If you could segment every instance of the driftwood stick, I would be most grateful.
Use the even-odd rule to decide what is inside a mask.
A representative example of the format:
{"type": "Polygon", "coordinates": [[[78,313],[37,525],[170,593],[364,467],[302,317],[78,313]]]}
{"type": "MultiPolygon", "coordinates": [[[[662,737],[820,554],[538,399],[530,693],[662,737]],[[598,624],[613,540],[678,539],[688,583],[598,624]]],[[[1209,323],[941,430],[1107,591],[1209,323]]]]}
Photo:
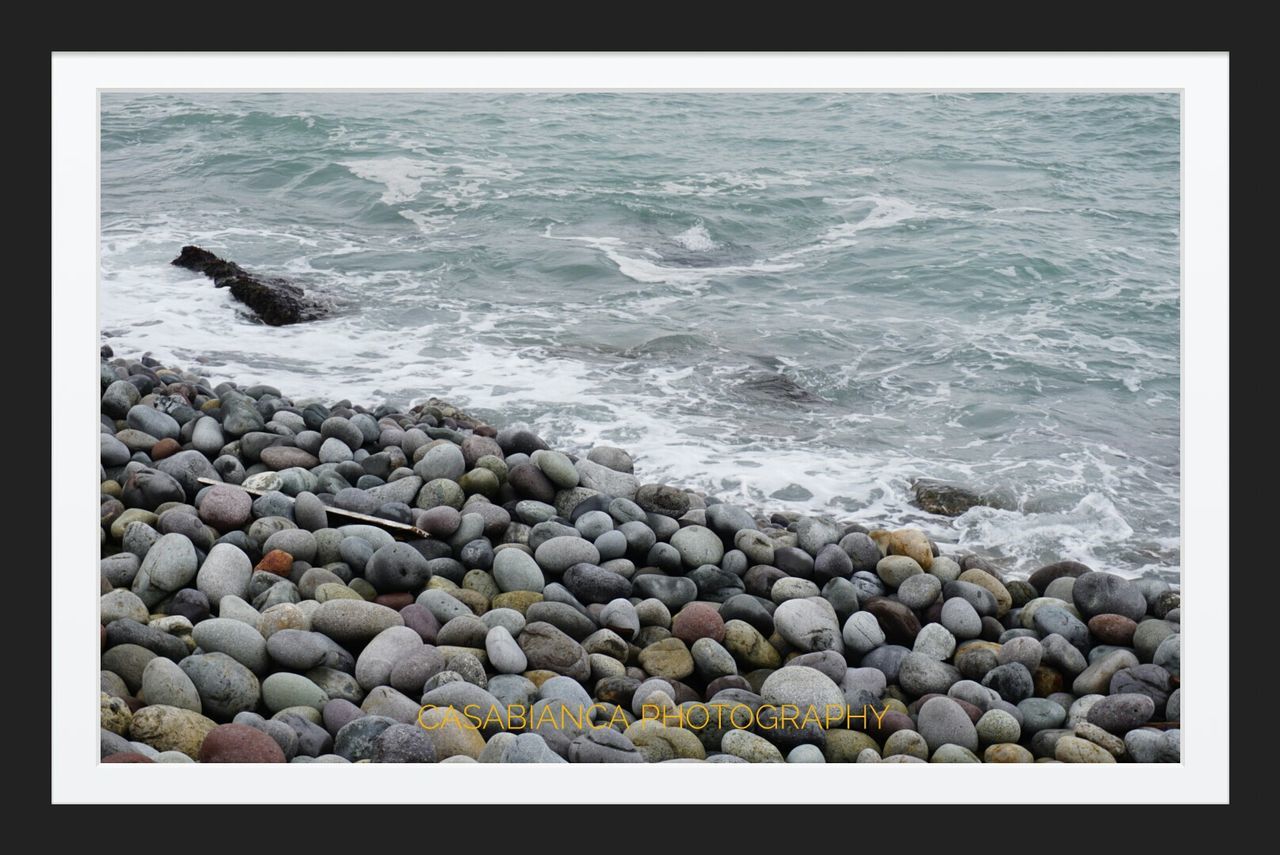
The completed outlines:
{"type": "MultiPolygon", "coordinates": [[[[430,539],[431,535],[423,530],[414,526],[364,514],[326,506],[326,514],[335,515],[352,521],[371,525],[382,528],[393,534],[397,534],[422,539],[430,539]]],[[[197,478],[199,483],[209,485],[224,485],[238,488],[254,496],[263,496],[267,492],[206,478],[197,478]]]]}

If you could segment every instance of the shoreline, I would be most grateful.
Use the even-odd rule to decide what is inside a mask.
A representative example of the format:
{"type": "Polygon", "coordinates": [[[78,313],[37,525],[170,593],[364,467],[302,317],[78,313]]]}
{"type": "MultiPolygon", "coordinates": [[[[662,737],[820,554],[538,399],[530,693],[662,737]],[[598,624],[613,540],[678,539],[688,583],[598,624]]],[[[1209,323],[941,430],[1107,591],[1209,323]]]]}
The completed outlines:
{"type": "Polygon", "coordinates": [[[1050,762],[1178,762],[1180,592],[1154,576],[1129,580],[1067,560],[1049,564],[1021,578],[971,551],[942,548],[918,528],[884,529],[803,514],[745,509],[695,491],[640,480],[627,451],[601,444],[579,457],[556,452],[530,430],[493,427],[434,397],[413,407],[308,404],[296,407],[285,391],[263,384],[245,387],[114,355],[105,346],[101,365],[103,758],[116,762],[427,762],[1050,762]],[[694,726],[686,717],[737,704],[761,708],[885,708],[876,724],[858,728],[754,720],[750,728],[694,726]],[[512,727],[502,709],[597,709],[609,727],[512,727]],[[346,525],[329,506],[419,528],[431,537],[400,541],[378,524],[346,525]],[[472,729],[440,717],[473,704],[499,718],[472,729]],[[641,713],[646,706],[684,723],[672,728],[641,713]]]}

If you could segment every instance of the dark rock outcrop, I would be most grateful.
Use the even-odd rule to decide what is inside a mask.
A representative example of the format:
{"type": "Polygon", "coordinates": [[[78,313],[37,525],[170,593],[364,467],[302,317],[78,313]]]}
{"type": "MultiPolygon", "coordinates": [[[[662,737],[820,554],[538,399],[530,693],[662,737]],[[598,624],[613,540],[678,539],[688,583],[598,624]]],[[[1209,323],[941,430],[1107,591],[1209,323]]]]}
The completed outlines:
{"type": "Polygon", "coordinates": [[[222,259],[210,252],[195,246],[189,245],[183,247],[179,256],[171,264],[204,274],[214,280],[215,287],[229,287],[233,297],[251,308],[262,321],[269,325],[279,326],[317,319],[325,315],[325,309],[319,302],[306,296],[302,288],[278,278],[260,278],[246,271],[235,263],[222,259]]]}
{"type": "Polygon", "coordinates": [[[974,507],[985,506],[1000,509],[1011,509],[1012,503],[1008,497],[992,493],[981,493],[956,485],[932,479],[919,479],[912,484],[915,505],[930,513],[952,517],[959,516],[974,507]]]}

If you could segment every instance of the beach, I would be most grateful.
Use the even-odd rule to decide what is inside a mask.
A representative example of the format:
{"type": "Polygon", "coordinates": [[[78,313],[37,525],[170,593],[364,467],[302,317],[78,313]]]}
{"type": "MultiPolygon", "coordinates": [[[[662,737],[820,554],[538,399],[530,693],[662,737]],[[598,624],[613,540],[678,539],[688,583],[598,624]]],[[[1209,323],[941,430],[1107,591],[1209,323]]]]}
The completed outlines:
{"type": "Polygon", "coordinates": [[[1010,566],[980,549],[937,543],[921,528],[887,516],[877,521],[736,504],[666,477],[657,480],[627,449],[599,442],[583,452],[557,450],[519,419],[481,418],[434,396],[413,403],[292,396],[265,376],[226,378],[116,351],[106,344],[100,366],[101,762],[652,763],[1178,762],[1180,758],[1180,590],[1156,573],[1130,579],[1065,558],[1036,566],[1010,566]]]}

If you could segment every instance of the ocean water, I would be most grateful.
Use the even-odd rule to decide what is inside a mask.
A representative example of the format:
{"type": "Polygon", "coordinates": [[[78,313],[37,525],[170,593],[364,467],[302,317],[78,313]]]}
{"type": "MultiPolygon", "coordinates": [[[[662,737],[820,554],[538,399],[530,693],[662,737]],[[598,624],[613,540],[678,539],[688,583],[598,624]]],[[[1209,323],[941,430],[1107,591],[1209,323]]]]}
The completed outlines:
{"type": "Polygon", "coordinates": [[[101,266],[98,307],[104,339],[125,355],[144,352],[230,380],[274,382],[288,394],[371,403],[441,396],[500,425],[527,422],[556,446],[580,451],[602,441],[632,450],[642,480],[678,483],[757,508],[829,513],[841,519],[924,526],[936,539],[995,554],[1017,573],[1063,557],[1128,575],[1179,572],[1180,186],[1179,98],[1170,94],[774,93],[293,93],[103,94],[101,101],[101,266]],[[185,243],[196,243],[261,274],[288,276],[336,306],[329,319],[281,329],[252,322],[224,290],[168,263],[185,243]],[[1008,492],[1015,507],[974,509],[955,520],[928,515],[909,504],[917,476],[1008,492]]]}

